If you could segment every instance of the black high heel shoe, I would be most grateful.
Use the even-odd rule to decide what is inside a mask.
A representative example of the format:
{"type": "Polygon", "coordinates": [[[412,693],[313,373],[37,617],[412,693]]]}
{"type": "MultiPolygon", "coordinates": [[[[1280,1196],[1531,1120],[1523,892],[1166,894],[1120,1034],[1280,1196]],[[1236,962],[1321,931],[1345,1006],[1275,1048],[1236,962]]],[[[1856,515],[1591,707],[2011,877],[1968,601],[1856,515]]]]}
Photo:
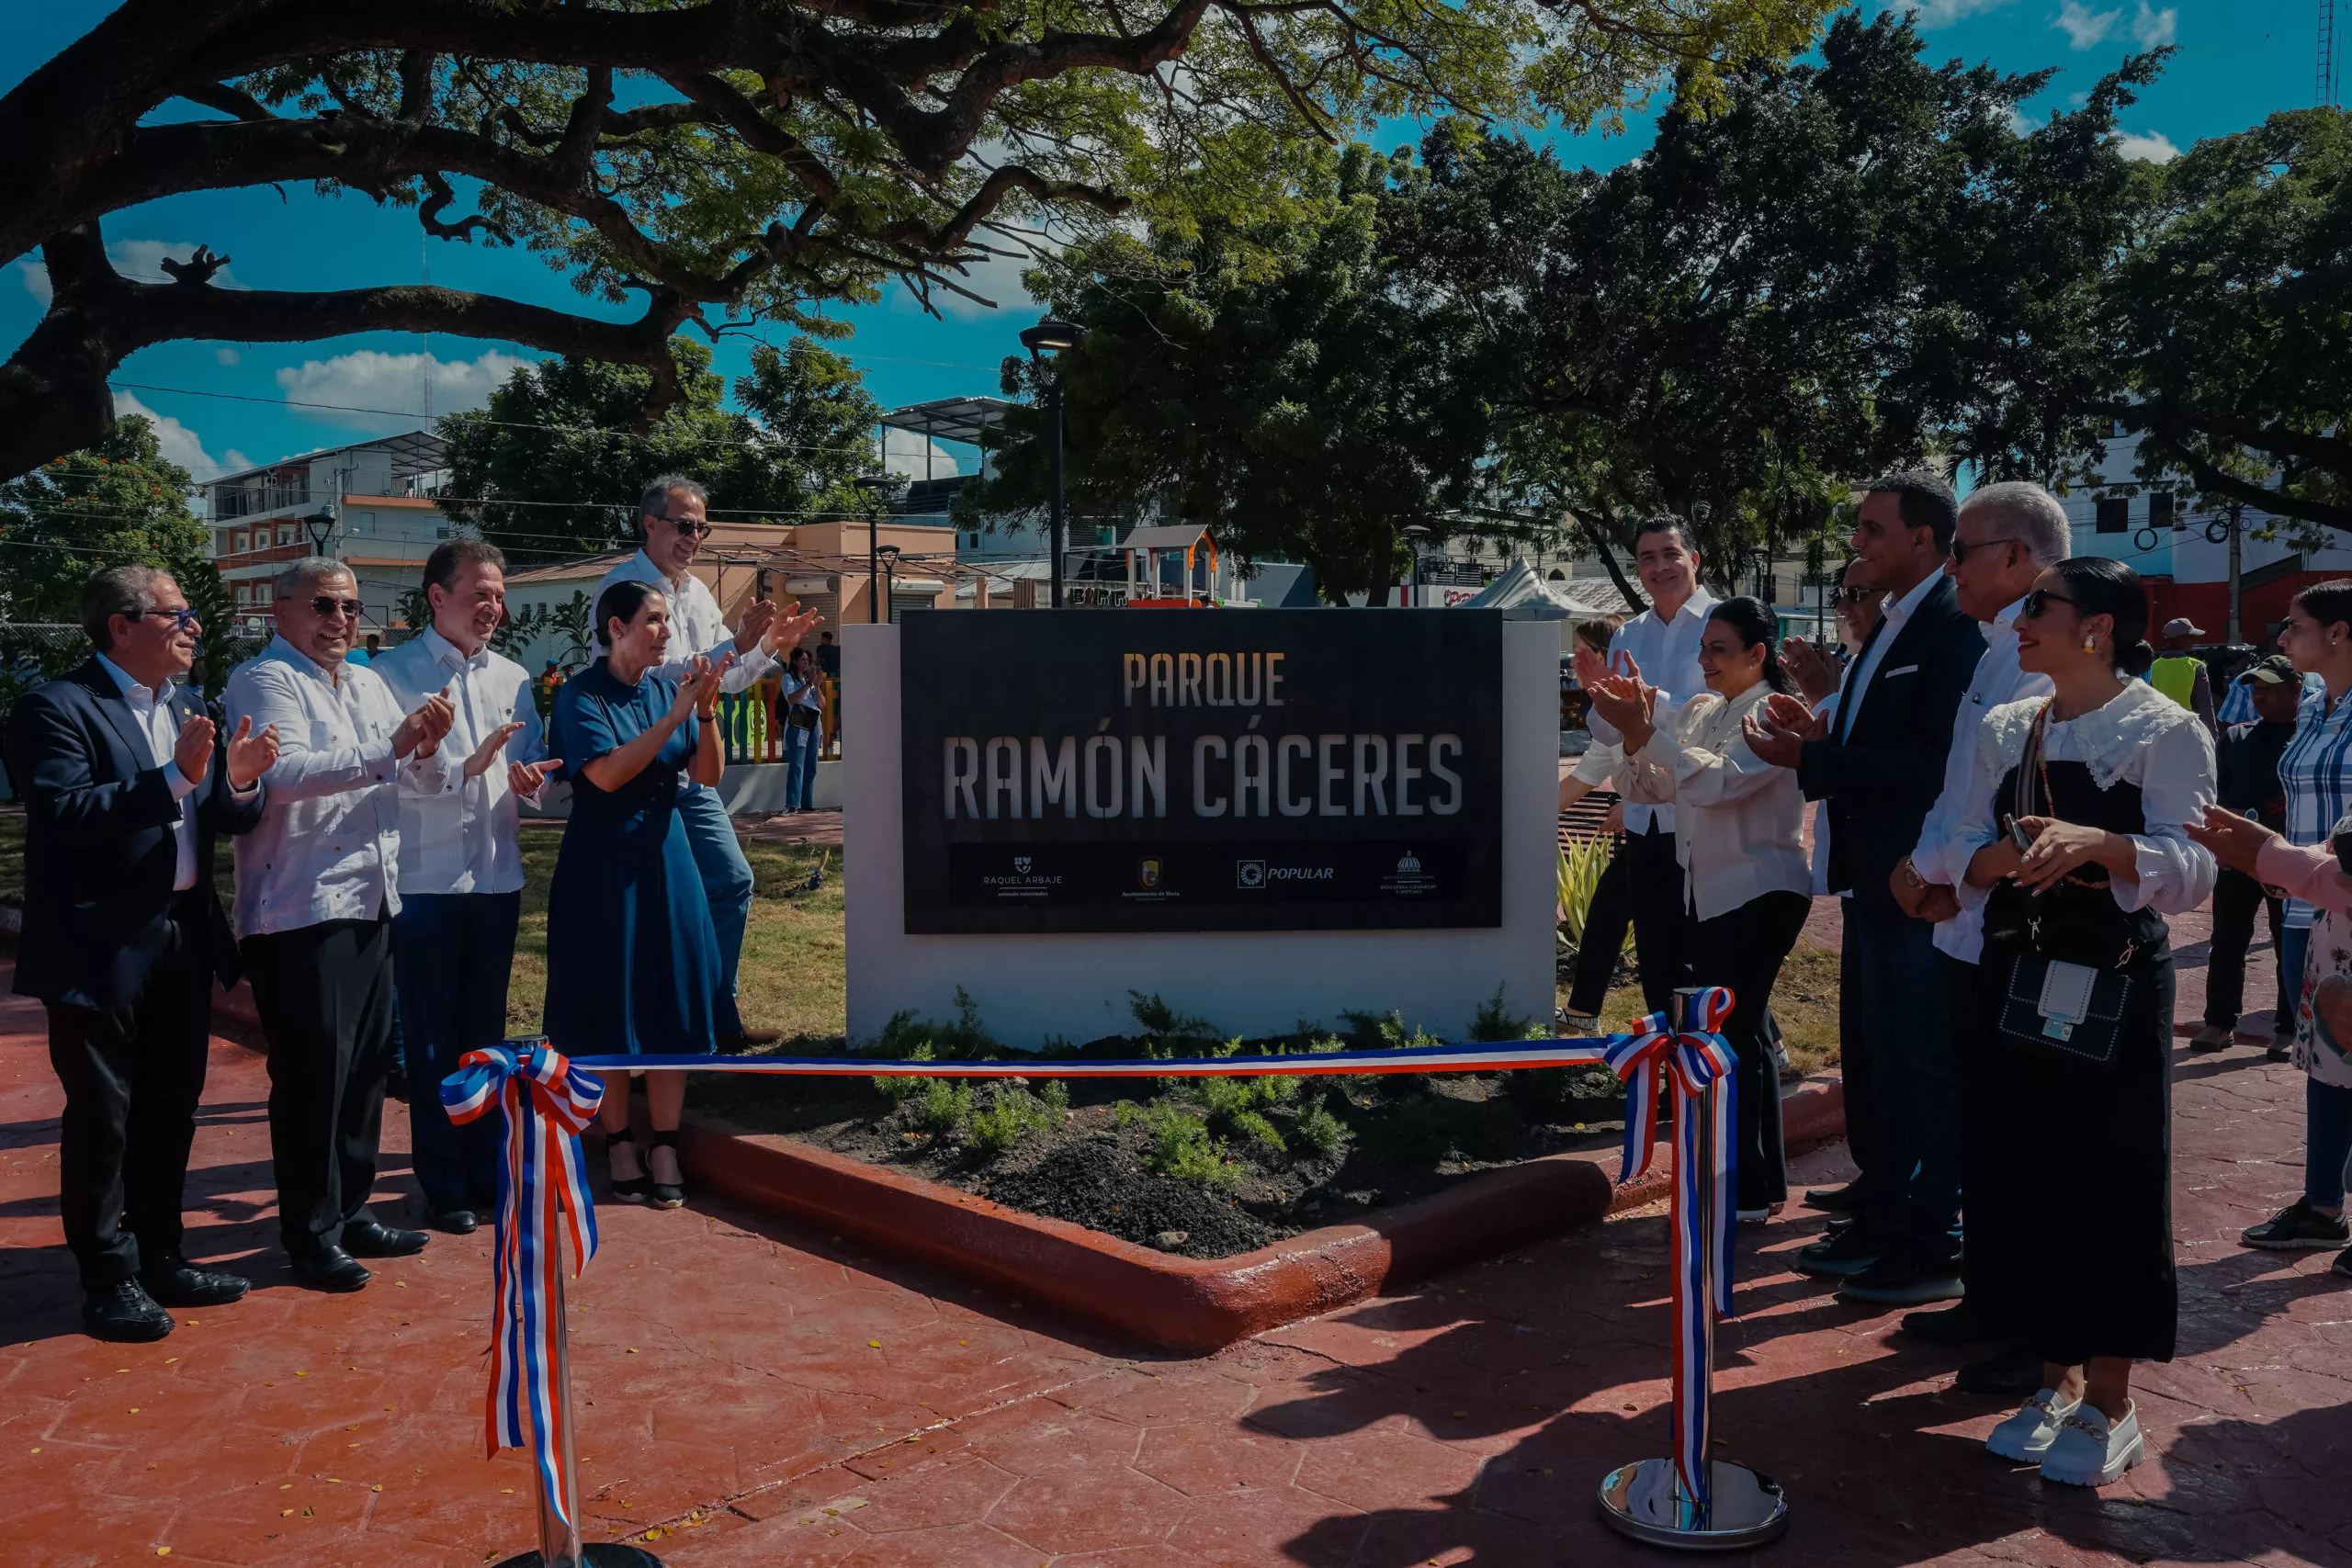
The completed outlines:
{"type": "MultiPolygon", "coordinates": [[[[673,1209],[682,1205],[684,1194],[683,1185],[652,1179],[650,1186],[651,1206],[662,1209],[673,1209]]],[[[665,1132],[656,1130],[651,1135],[650,1148],[671,1148],[674,1154],[678,1146],[678,1135],[674,1131],[665,1132]]],[[[647,1166],[650,1179],[650,1164],[649,1152],[647,1166]]]]}
{"type": "MultiPolygon", "coordinates": [[[[627,1179],[610,1175],[610,1189],[615,1201],[629,1203],[642,1203],[647,1201],[651,1185],[642,1149],[639,1153],[640,1173],[638,1177],[627,1179]]],[[[612,1151],[620,1146],[625,1139],[614,1138],[608,1141],[608,1162],[612,1151]]]]}

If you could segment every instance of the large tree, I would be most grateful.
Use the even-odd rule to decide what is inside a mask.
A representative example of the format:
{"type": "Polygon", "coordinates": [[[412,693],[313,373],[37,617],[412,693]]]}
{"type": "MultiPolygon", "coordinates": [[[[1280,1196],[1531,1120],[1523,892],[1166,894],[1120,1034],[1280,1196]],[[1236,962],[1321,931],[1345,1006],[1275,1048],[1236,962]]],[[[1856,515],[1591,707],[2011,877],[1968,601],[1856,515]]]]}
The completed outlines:
{"type": "Polygon", "coordinates": [[[94,447],[65,455],[0,486],[0,553],[7,557],[0,579],[0,712],[8,705],[30,680],[59,673],[88,654],[87,643],[76,630],[81,589],[91,573],[104,567],[138,564],[162,567],[172,572],[204,624],[198,649],[207,683],[216,692],[228,671],[232,611],[209,553],[209,531],[191,508],[192,481],[188,471],[163,457],[152,420],[131,414],[94,447]]]}
{"type": "Polygon", "coordinates": [[[2331,530],[2352,531],[2352,118],[2335,108],[2278,112],[2250,130],[2203,141],[2151,175],[2156,200],[2108,281],[2104,299],[2106,343],[2121,382],[2102,412],[2140,434],[2140,478],[2154,483],[2184,478],[2210,506],[2251,505],[2295,521],[2295,541],[2311,549],[2336,543],[2331,530]]]}
{"type": "Polygon", "coordinates": [[[680,396],[666,344],[681,324],[795,318],[817,302],[863,298],[894,276],[927,295],[1047,219],[1252,209],[1271,199],[1262,174],[1296,138],[1337,139],[1376,118],[1442,107],[1592,124],[1672,72],[1704,87],[1724,70],[1805,47],[1828,0],[1170,0],[1139,12],[1119,0],[130,0],[0,99],[0,264],[40,248],[54,289],[49,314],[0,372],[0,472],[16,472],[109,429],[108,371],[135,348],[177,337],[291,342],[384,328],[490,338],[644,367],[655,408],[680,396]],[[607,308],[641,303],[633,320],[569,311],[447,288],[395,286],[315,292],[219,289],[212,251],[171,262],[168,286],[126,280],[107,263],[100,226],[109,213],[190,190],[305,185],[413,208],[430,236],[533,247],[607,308]]]}
{"type": "Polygon", "coordinates": [[[712,514],[788,523],[859,508],[853,478],[876,466],[873,439],[879,412],[850,361],[803,336],[782,348],[761,344],[732,389],[743,412],[721,406],[726,382],[710,369],[710,350],[687,338],[672,342],[675,399],[642,431],[628,428],[651,389],[652,375],[641,367],[569,356],[519,367],[490,396],[486,409],[444,416],[438,429],[450,446],[453,496],[441,504],[520,561],[541,560],[603,549],[632,537],[639,495],[652,478],[675,471],[698,479],[709,488],[712,514]]]}

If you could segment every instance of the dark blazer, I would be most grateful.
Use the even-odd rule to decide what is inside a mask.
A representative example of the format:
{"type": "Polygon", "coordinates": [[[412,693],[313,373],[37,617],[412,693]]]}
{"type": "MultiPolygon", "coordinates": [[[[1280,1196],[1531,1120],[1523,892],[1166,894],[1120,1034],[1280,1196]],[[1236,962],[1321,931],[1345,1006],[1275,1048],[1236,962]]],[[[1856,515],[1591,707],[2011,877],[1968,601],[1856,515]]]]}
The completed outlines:
{"type": "MultiPolygon", "coordinates": [[[[1804,797],[1824,801],[1831,829],[1827,888],[1895,908],[1888,883],[1895,864],[1916,849],[1925,818],[1940,793],[1958,707],[1987,646],[1981,626],[1959,608],[1952,581],[1941,575],[1889,645],[1863,696],[1851,734],[1843,737],[1845,697],[1831,711],[1830,739],[1804,744],[1797,770],[1804,797]]],[[[1886,629],[1883,616],[1851,666],[1856,671],[1886,629]]]]}
{"type": "MultiPolygon", "coordinates": [[[[136,717],[111,674],[94,657],[70,674],[38,687],[13,705],[5,734],[10,775],[28,811],[24,922],[14,990],[44,1000],[110,1012],[131,1004],[165,941],[177,858],[175,829],[181,813],[136,717]]],[[[197,893],[204,910],[202,959],[225,988],[237,979],[235,943],[212,884],[214,837],[245,832],[261,818],[260,791],[240,802],[229,785],[225,727],[220,727],[207,776],[196,791],[197,893]]],[[[171,704],[182,723],[207,713],[200,695],[175,684],[171,704]]]]}

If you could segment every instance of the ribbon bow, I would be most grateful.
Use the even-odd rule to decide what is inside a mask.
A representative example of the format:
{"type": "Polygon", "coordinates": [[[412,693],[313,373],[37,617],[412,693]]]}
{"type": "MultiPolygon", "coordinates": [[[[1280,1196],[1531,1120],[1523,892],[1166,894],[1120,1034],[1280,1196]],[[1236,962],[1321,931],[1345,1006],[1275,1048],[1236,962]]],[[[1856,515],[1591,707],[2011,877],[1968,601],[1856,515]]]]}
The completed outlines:
{"type": "Polygon", "coordinates": [[[1685,1493],[1703,1519],[1710,1506],[1709,1393],[1714,1320],[1731,1314],[1733,1225],[1736,1218],[1736,1056],[1719,1031],[1734,1007],[1732,992],[1717,986],[1684,996],[1682,1029],[1673,1030],[1665,1012],[1640,1019],[1630,1034],[1612,1038],[1603,1058],[1627,1083],[1627,1107],[1621,1180],[1632,1180],[1650,1168],[1656,1138],[1658,1066],[1672,1078],[1676,1089],[1675,1152],[1671,1204],[1674,1328],[1673,1410],[1676,1461],[1685,1493]],[[1700,1204],[1703,1182],[1712,1190],[1712,1204],[1700,1204]]]}
{"type": "Polygon", "coordinates": [[[488,1453],[533,1446],[545,1495],[568,1527],[574,1522],[574,1506],[558,1454],[561,1390],[555,1376],[559,1352],[549,1310],[563,1250],[558,1238],[569,1235],[574,1279],[596,1251],[597,1231],[578,1135],[595,1117],[605,1093],[604,1082],[537,1040],[519,1040],[468,1053],[439,1089],[451,1122],[467,1124],[487,1115],[494,1104],[504,1113],[505,1145],[500,1172],[493,1248],[494,1310],[486,1419],[488,1453]],[[526,1438],[523,1416],[527,1403],[534,1433],[526,1438]]]}

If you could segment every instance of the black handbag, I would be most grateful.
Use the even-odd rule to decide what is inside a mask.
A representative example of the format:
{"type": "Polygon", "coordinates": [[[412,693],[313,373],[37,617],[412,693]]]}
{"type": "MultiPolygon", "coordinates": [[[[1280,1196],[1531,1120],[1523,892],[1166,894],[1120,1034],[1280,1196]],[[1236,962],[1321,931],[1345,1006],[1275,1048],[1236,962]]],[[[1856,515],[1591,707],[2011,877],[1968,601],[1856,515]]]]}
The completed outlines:
{"type": "Polygon", "coordinates": [[[2013,1046],[2043,1050],[2094,1066],[2112,1063],[2132,998],[2134,981],[2128,976],[2026,952],[2014,960],[1996,1025],[2003,1040],[2013,1046]]]}

